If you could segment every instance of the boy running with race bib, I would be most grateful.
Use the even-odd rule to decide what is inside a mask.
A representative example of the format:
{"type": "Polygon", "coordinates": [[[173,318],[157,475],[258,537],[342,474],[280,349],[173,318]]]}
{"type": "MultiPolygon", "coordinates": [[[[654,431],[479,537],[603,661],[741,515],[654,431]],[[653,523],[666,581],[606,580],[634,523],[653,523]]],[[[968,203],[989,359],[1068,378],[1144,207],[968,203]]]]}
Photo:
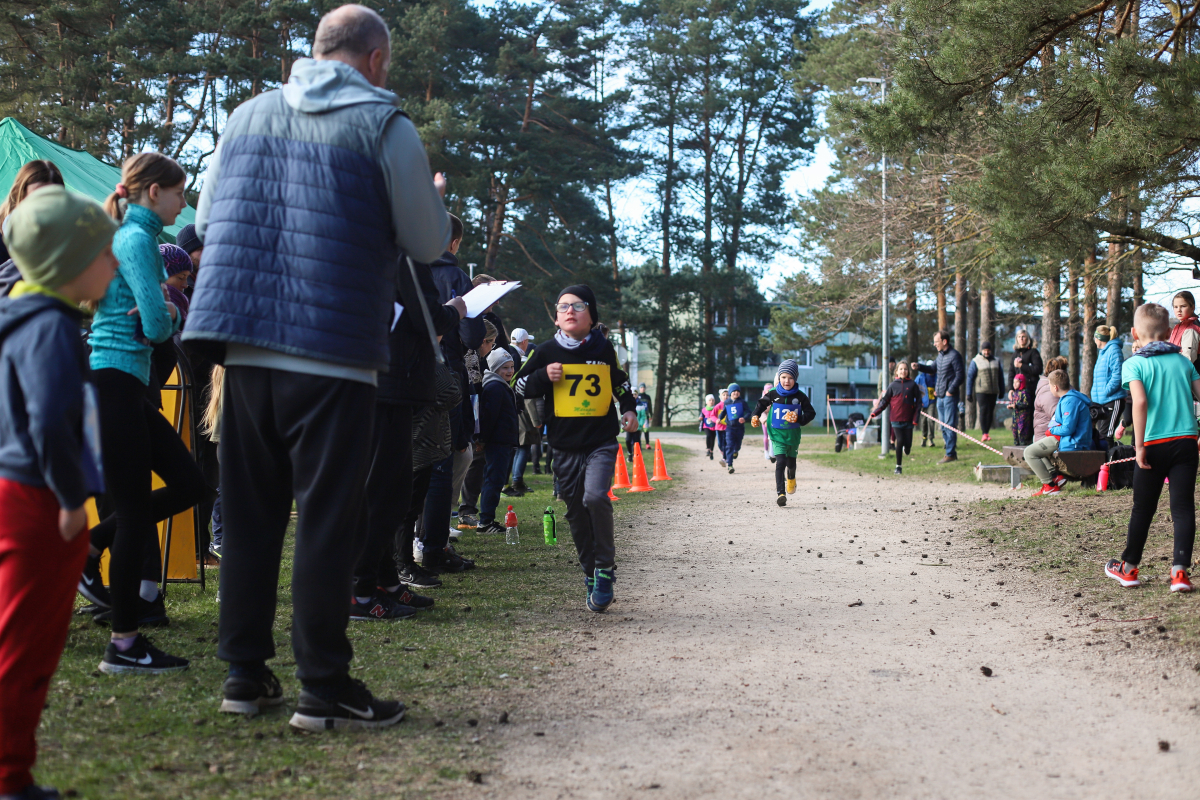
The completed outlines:
{"type": "Polygon", "coordinates": [[[612,502],[608,499],[618,448],[615,438],[620,426],[627,432],[638,431],[635,401],[626,373],[620,369],[614,347],[595,327],[600,321],[594,292],[584,284],[563,288],[556,305],[556,335],[537,349],[517,374],[515,389],[521,400],[545,397],[549,445],[553,448],[554,470],[586,583],[588,608],[597,613],[605,611],[613,601],[615,558],[612,502]],[[614,397],[622,410],[622,420],[619,426],[614,397]]]}
{"type": "Polygon", "coordinates": [[[797,387],[798,366],[794,360],[788,359],[779,366],[776,386],[760,399],[750,420],[752,426],[757,428],[765,411],[770,413],[765,423],[775,461],[777,503],[780,507],[786,505],[786,495],[796,492],[796,459],[803,426],[815,418],[816,413],[807,395],[797,387]]]}

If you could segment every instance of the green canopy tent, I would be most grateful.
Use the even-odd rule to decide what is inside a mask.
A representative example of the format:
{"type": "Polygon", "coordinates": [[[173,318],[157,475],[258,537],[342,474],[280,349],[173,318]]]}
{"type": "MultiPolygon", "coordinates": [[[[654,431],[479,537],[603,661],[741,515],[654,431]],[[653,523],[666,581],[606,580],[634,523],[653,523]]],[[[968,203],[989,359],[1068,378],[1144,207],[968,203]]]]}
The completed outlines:
{"type": "MultiPolygon", "coordinates": [[[[48,160],[53,162],[62,173],[67,188],[102,202],[112,193],[120,178],[120,169],[100,161],[87,152],[70,149],[30,131],[13,118],[7,117],[0,121],[0,198],[6,195],[22,165],[32,160],[48,160]]],[[[178,232],[184,225],[194,222],[195,210],[188,206],[178,217],[175,225],[166,228],[160,236],[162,242],[173,243],[178,232]]]]}

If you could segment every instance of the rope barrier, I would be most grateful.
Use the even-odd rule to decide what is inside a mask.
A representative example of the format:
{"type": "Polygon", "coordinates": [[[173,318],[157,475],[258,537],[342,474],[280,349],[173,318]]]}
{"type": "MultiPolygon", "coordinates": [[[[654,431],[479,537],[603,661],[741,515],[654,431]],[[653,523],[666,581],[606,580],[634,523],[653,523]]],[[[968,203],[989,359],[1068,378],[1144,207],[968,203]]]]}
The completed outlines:
{"type": "Polygon", "coordinates": [[[967,434],[952,427],[933,416],[921,411],[920,414],[957,434],[999,455],[1003,456],[1003,452],[979,440],[967,434]]]}

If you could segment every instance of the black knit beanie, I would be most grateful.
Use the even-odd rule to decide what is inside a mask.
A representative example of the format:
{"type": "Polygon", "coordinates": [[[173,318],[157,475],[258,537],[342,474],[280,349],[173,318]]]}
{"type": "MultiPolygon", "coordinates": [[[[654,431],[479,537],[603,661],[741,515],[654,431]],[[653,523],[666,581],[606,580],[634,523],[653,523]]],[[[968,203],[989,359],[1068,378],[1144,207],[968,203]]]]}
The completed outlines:
{"type": "Polygon", "coordinates": [[[195,224],[189,224],[182,227],[176,237],[176,244],[189,254],[203,247],[203,244],[196,233],[195,224]]]}
{"type": "Polygon", "coordinates": [[[558,298],[559,302],[563,296],[569,294],[574,295],[588,304],[589,312],[591,316],[591,323],[593,327],[600,322],[599,311],[594,293],[587,285],[579,284],[566,287],[560,291],[558,298]]]}

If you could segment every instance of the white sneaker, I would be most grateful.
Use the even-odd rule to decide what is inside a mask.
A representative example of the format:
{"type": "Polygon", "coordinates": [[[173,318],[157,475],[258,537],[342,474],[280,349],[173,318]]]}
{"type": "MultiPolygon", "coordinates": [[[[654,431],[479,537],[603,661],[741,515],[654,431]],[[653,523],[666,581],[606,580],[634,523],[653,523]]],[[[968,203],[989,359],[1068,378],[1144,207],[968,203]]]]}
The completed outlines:
{"type": "Polygon", "coordinates": [[[456,525],[452,525],[449,529],[449,539],[453,542],[457,542],[460,538],[461,532],[456,525]]]}

